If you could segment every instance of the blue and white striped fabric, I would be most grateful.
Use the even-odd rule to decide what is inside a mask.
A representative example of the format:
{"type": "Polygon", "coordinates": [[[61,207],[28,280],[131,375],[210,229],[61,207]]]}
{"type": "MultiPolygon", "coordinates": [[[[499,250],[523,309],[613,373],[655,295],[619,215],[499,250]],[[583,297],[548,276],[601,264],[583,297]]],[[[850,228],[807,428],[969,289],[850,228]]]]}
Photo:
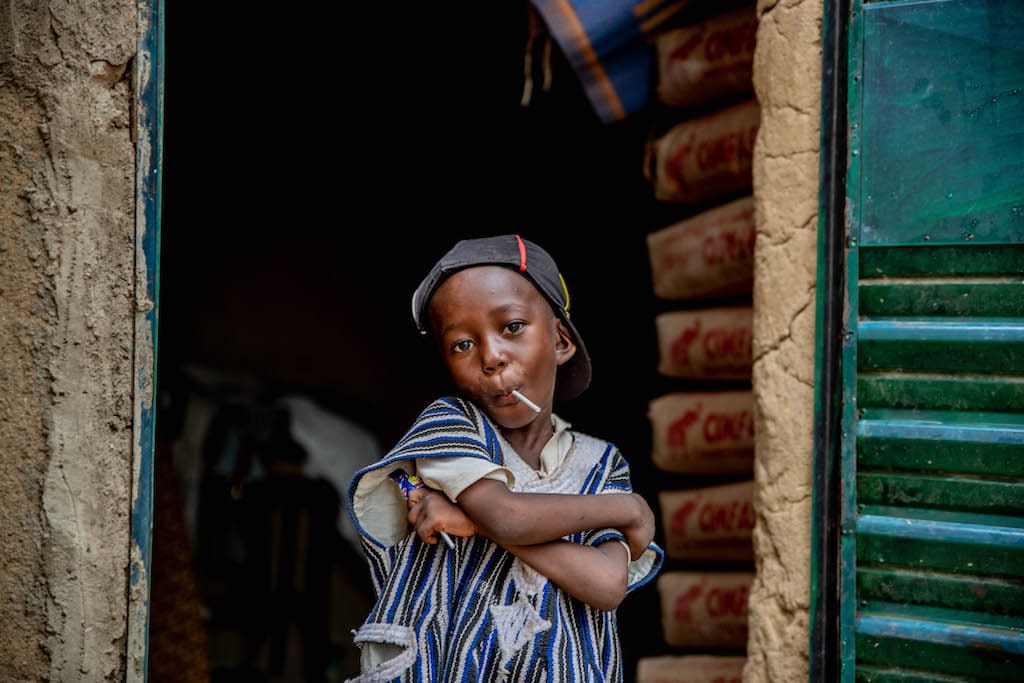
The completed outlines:
{"type": "MultiPolygon", "coordinates": [[[[542,479],[514,453],[483,413],[469,402],[446,397],[431,404],[395,448],[379,462],[356,473],[348,492],[349,509],[362,538],[378,599],[354,640],[362,646],[387,651],[387,658],[377,657],[377,665],[353,680],[362,682],[379,681],[622,681],[623,675],[615,612],[598,610],[578,601],[488,539],[453,537],[457,547],[424,544],[406,527],[406,504],[388,474],[398,466],[412,473],[417,458],[456,456],[487,459],[510,468],[515,476],[514,491],[611,495],[630,491],[629,468],[619,451],[607,442],[574,431],[572,449],[556,472],[542,479]]],[[[664,555],[653,543],[641,558],[630,563],[629,591],[650,581],[661,567],[664,555]]],[[[617,529],[600,529],[571,535],[565,540],[593,546],[624,537],[617,529]]]]}
{"type": "Polygon", "coordinates": [[[579,77],[591,103],[602,122],[615,122],[641,110],[648,105],[653,85],[654,48],[650,38],[662,28],[665,22],[689,4],[691,0],[531,0],[533,4],[579,77]]]}

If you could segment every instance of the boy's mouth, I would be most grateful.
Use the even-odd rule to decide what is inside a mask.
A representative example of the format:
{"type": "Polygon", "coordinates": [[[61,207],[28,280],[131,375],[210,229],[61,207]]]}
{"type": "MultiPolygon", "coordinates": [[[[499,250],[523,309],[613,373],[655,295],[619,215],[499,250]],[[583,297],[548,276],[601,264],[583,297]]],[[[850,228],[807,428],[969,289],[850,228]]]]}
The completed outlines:
{"type": "Polygon", "coordinates": [[[500,405],[510,405],[515,403],[519,400],[512,394],[513,389],[506,389],[498,392],[492,395],[496,403],[500,405]]]}
{"type": "Polygon", "coordinates": [[[520,403],[526,406],[536,413],[540,413],[543,409],[535,403],[521,392],[521,385],[506,385],[503,387],[498,387],[492,395],[492,398],[495,404],[500,407],[507,407],[520,403]]]}
{"type": "Polygon", "coordinates": [[[517,390],[515,386],[511,385],[497,390],[491,395],[496,404],[500,406],[509,406],[519,402],[519,399],[512,393],[517,390]]]}

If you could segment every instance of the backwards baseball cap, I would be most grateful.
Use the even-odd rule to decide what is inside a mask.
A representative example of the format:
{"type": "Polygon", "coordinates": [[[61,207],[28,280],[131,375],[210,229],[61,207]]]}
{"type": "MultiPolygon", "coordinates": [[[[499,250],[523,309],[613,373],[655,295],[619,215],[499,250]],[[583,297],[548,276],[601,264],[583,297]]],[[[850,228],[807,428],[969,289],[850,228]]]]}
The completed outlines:
{"type": "Polygon", "coordinates": [[[414,320],[421,333],[426,334],[428,330],[428,310],[430,301],[437,288],[453,273],[472,266],[495,265],[507,267],[514,270],[531,282],[544,296],[570,332],[577,347],[574,356],[558,368],[556,399],[563,401],[575,398],[589,386],[591,379],[591,362],[579,332],[571,321],[569,312],[570,298],[566,285],[552,257],[540,246],[515,234],[504,235],[458,241],[436,264],[416,289],[412,298],[412,311],[414,320]]]}

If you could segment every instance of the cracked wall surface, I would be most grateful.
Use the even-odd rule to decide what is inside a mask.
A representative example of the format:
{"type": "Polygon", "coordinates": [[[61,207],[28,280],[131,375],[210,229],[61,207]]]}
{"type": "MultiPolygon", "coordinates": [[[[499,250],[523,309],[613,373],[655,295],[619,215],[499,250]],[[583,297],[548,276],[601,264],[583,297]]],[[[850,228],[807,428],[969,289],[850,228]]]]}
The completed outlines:
{"type": "Polygon", "coordinates": [[[811,0],[759,1],[759,17],[753,79],[763,118],[755,147],[753,174],[757,232],[755,251],[753,386],[757,435],[755,458],[755,506],[757,517],[754,542],[757,573],[750,597],[748,657],[744,672],[744,682],[808,680],[811,502],[814,395],[814,341],[819,149],[822,4],[811,0]]]}
{"type": "Polygon", "coordinates": [[[0,456],[0,587],[0,681],[124,680],[131,462],[134,227],[134,147],[131,137],[132,60],[136,49],[136,5],[128,0],[85,0],[75,3],[12,1],[0,8],[0,456]]]}

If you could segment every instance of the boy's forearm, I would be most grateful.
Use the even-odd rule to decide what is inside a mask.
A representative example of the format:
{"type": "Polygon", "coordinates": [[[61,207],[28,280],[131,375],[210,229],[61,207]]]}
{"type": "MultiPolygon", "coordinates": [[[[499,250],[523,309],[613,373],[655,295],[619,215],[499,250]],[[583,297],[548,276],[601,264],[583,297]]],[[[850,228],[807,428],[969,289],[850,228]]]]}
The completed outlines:
{"type": "Polygon", "coordinates": [[[583,495],[536,493],[516,493],[509,491],[505,485],[493,480],[480,480],[459,494],[458,503],[477,526],[480,533],[503,545],[532,545],[560,539],[570,534],[601,528],[624,528],[634,526],[640,522],[643,511],[634,494],[583,495]]]}
{"type": "Polygon", "coordinates": [[[625,597],[627,586],[627,562],[626,549],[619,542],[608,542],[596,547],[577,544],[559,540],[530,546],[502,545],[510,552],[578,600],[598,609],[609,611],[616,609],[625,597]]]}

